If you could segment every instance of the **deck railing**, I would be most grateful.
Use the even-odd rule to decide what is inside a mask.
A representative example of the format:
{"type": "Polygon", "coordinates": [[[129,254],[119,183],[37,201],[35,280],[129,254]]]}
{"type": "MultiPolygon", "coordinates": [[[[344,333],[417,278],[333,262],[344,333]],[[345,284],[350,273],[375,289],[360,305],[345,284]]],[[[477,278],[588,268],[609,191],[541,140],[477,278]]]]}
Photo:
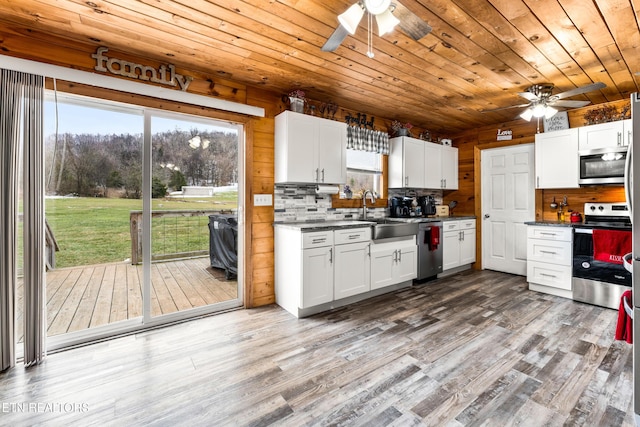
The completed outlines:
{"type": "MultiPolygon", "coordinates": [[[[209,215],[220,214],[233,214],[232,210],[168,210],[166,211],[152,211],[152,260],[161,260],[187,258],[209,254],[209,215]]],[[[142,211],[130,211],[131,259],[132,264],[139,264],[143,262],[142,249],[142,211]]]]}

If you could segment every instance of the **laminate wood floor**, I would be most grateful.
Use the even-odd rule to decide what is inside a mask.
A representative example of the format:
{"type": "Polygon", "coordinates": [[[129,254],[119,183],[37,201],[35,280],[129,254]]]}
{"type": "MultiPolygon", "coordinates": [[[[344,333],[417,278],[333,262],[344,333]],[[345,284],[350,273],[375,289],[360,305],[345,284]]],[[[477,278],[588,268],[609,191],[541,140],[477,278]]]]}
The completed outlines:
{"type": "Polygon", "coordinates": [[[275,305],[249,310],[239,310],[49,355],[44,364],[25,370],[21,365],[0,375],[0,424],[7,425],[225,426],[300,426],[305,425],[426,426],[632,426],[632,346],[613,339],[618,312],[527,290],[526,278],[488,271],[470,271],[299,320],[275,305]]]}

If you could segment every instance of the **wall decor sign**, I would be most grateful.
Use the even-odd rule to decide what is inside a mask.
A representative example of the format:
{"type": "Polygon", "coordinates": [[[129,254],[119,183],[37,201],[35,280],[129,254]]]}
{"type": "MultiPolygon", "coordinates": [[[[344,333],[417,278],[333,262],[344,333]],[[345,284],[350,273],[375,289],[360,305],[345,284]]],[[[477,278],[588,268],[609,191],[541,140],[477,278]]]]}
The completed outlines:
{"type": "Polygon", "coordinates": [[[182,91],[186,91],[194,77],[184,76],[175,72],[174,64],[162,65],[157,69],[150,66],[135,63],[116,58],[105,56],[109,49],[105,47],[100,47],[90,56],[96,60],[95,71],[108,72],[112,74],[161,84],[174,87],[179,86],[182,91]]]}
{"type": "Polygon", "coordinates": [[[544,131],[546,132],[560,130],[569,129],[569,124],[568,115],[566,111],[560,111],[550,118],[544,120],[544,131]]]}
{"type": "Polygon", "coordinates": [[[512,130],[506,130],[498,129],[497,134],[497,141],[512,140],[512,130]]]}

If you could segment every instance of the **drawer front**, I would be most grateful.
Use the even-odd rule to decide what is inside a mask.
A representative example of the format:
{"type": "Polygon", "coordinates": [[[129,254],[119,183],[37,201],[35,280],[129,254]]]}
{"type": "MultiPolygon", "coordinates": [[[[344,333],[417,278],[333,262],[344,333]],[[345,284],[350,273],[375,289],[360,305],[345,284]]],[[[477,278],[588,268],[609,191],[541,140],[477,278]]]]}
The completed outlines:
{"type": "Polygon", "coordinates": [[[371,240],[371,230],[370,226],[365,228],[356,228],[342,229],[334,230],[334,244],[336,245],[350,243],[361,242],[365,242],[371,240]]]}
{"type": "Polygon", "coordinates": [[[533,226],[527,226],[527,234],[529,238],[544,239],[548,240],[565,241],[572,241],[572,227],[560,227],[562,226],[555,227],[533,226]]]}
{"type": "Polygon", "coordinates": [[[460,228],[460,222],[462,221],[444,221],[443,224],[443,230],[444,232],[451,231],[459,230],[460,228]]]}
{"type": "Polygon", "coordinates": [[[564,266],[532,261],[528,261],[527,266],[527,281],[533,283],[552,287],[565,290],[572,290],[572,270],[571,266],[564,266]]]}
{"type": "Polygon", "coordinates": [[[303,233],[303,249],[314,248],[312,247],[333,246],[333,231],[322,231],[320,232],[315,232],[303,233]]]}
{"type": "Polygon", "coordinates": [[[462,220],[458,221],[460,225],[460,229],[472,229],[476,228],[476,220],[474,219],[470,219],[472,220],[462,220]]]}
{"type": "Polygon", "coordinates": [[[571,242],[557,241],[552,241],[541,239],[533,239],[529,238],[527,241],[527,261],[537,261],[541,262],[567,266],[572,266],[572,249],[571,242]]]}

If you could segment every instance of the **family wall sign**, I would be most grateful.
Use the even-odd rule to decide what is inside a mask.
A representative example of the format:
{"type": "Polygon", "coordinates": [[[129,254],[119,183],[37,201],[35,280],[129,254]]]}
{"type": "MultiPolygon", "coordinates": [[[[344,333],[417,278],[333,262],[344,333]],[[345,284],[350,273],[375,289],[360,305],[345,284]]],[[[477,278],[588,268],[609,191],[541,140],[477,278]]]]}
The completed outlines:
{"type": "Polygon", "coordinates": [[[108,72],[112,74],[174,87],[179,86],[182,91],[186,91],[194,77],[184,76],[175,72],[174,64],[162,65],[157,69],[150,66],[135,63],[112,57],[105,56],[109,49],[105,47],[99,47],[91,57],[95,59],[96,63],[94,70],[102,72],[108,72]]]}

